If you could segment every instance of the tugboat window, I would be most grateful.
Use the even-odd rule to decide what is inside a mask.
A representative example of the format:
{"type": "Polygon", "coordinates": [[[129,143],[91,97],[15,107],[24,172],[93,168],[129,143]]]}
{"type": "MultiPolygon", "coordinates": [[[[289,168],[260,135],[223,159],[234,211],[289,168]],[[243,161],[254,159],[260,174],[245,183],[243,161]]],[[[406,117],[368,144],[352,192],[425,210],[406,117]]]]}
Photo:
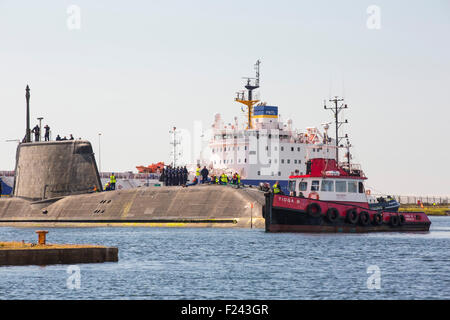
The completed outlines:
{"type": "Polygon", "coordinates": [[[348,192],[351,193],[357,193],[357,183],[354,181],[348,181],[348,192]]]}
{"type": "Polygon", "coordinates": [[[307,189],[307,187],[308,183],[306,182],[300,182],[299,185],[299,190],[302,191],[306,191],[307,189]]]}
{"type": "Polygon", "coordinates": [[[330,192],[334,192],[334,181],[330,180],[323,180],[322,183],[321,187],[321,191],[330,192]]]}
{"type": "Polygon", "coordinates": [[[313,182],[312,180],[311,191],[319,191],[319,189],[320,181],[316,180],[314,180],[313,182]]]}
{"type": "Polygon", "coordinates": [[[289,180],[289,191],[294,192],[295,190],[295,181],[291,180],[290,182],[289,180]]]}
{"type": "Polygon", "coordinates": [[[362,182],[359,182],[358,185],[359,189],[359,193],[364,193],[364,186],[362,182]]]}
{"type": "Polygon", "coordinates": [[[347,192],[346,181],[335,181],[336,185],[336,192],[347,192]]]}

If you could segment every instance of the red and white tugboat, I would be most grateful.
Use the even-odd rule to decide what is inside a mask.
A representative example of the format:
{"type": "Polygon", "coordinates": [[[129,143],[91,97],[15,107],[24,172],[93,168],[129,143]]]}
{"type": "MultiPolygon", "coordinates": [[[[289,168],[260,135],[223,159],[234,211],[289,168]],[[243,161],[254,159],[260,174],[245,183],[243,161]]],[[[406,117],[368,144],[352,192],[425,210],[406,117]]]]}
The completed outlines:
{"type": "MultiPolygon", "coordinates": [[[[271,192],[265,193],[266,201],[263,207],[263,216],[265,220],[265,228],[267,232],[369,232],[392,231],[429,231],[431,222],[425,212],[395,212],[384,210],[374,210],[370,208],[368,199],[370,192],[366,192],[364,184],[366,178],[359,165],[350,164],[349,144],[347,139],[347,162],[338,163],[338,136],[336,136],[336,146],[328,146],[329,139],[324,143],[323,148],[333,148],[336,152],[336,159],[314,158],[308,161],[306,175],[293,175],[289,177],[289,187],[290,195],[275,194],[271,192]]],[[[335,98],[336,105],[335,109],[336,129],[342,122],[338,121],[337,116],[339,109],[335,98]]]]}

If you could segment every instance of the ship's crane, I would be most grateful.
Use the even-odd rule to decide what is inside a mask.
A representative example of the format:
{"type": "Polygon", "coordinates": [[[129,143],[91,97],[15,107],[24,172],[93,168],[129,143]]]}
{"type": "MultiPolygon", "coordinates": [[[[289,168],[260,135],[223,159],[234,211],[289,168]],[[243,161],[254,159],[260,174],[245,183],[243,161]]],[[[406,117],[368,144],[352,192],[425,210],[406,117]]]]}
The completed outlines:
{"type": "Polygon", "coordinates": [[[247,79],[247,83],[245,87],[248,93],[246,99],[244,91],[237,92],[237,96],[234,100],[247,106],[248,120],[248,124],[247,129],[253,129],[252,125],[253,107],[259,100],[253,100],[253,90],[258,89],[260,80],[260,65],[261,63],[259,59],[255,64],[256,78],[244,77],[244,79],[247,79]],[[252,84],[252,80],[254,80],[253,82],[252,84]]]}

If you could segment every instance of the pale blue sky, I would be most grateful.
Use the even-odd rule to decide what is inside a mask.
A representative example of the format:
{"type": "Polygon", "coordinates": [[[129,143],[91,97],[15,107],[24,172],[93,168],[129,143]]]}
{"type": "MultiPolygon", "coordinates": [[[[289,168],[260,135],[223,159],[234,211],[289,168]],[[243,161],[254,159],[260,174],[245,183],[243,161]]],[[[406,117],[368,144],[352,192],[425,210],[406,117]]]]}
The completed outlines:
{"type": "Polygon", "coordinates": [[[240,106],[233,101],[235,92],[242,87],[242,76],[252,75],[254,61],[261,59],[261,99],[278,106],[283,119],[292,118],[296,127],[317,126],[331,119],[331,113],[323,110],[322,101],[332,95],[344,95],[350,108],[345,114],[351,123],[346,129],[353,141],[355,160],[361,163],[369,178],[368,185],[381,192],[400,194],[450,194],[450,149],[448,124],[450,116],[450,1],[162,1],[0,1],[0,170],[13,170],[16,145],[4,140],[22,138],[25,130],[25,87],[28,83],[32,90],[31,107],[32,119],[43,116],[54,132],[91,140],[96,152],[98,147],[98,132],[102,132],[102,170],[136,171],[135,166],[169,159],[169,130],[173,125],[192,130],[194,121],[199,119],[207,128],[218,111],[228,122],[240,113],[240,106]],[[381,30],[369,30],[366,25],[368,5],[378,5],[381,10],[381,30]],[[67,29],[67,7],[73,4],[81,8],[81,30],[67,29]]]}

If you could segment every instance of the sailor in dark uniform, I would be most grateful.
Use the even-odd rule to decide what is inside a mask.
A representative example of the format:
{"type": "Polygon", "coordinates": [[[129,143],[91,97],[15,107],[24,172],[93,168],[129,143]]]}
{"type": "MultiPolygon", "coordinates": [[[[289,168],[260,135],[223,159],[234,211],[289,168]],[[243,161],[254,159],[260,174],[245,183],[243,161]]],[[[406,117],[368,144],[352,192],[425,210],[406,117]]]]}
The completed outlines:
{"type": "Polygon", "coordinates": [[[179,176],[178,172],[179,174],[178,166],[174,171],[174,184],[175,186],[179,185],[179,176]]]}
{"type": "Polygon", "coordinates": [[[183,184],[186,184],[188,179],[188,171],[186,167],[187,166],[184,166],[183,173],[183,184]]]}
{"type": "Polygon", "coordinates": [[[170,167],[169,166],[167,175],[168,177],[168,186],[172,186],[172,168],[170,167]]]}
{"type": "Polygon", "coordinates": [[[174,185],[174,168],[171,167],[170,172],[170,180],[169,185],[172,186],[174,185]]]}
{"type": "Polygon", "coordinates": [[[181,185],[185,184],[183,182],[183,172],[182,167],[179,167],[178,172],[178,176],[179,184],[177,185],[181,185]]]}
{"type": "Polygon", "coordinates": [[[168,168],[165,168],[163,172],[164,175],[163,178],[164,185],[167,186],[168,184],[168,168]]]}

